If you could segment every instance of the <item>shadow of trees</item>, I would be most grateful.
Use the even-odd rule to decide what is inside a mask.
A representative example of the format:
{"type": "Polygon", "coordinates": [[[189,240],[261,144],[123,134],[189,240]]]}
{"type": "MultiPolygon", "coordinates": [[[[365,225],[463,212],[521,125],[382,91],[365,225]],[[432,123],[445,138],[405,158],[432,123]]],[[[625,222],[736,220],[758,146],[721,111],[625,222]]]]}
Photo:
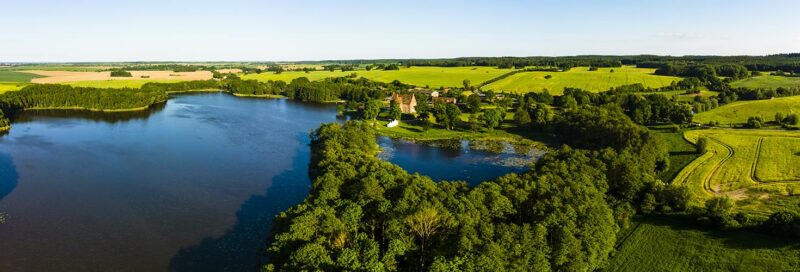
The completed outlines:
{"type": "MultiPolygon", "coordinates": [[[[303,201],[309,190],[308,163],[310,159],[310,154],[307,146],[303,146],[292,161],[292,169],[273,177],[271,185],[264,194],[252,196],[239,207],[236,224],[220,237],[207,237],[198,244],[183,248],[170,260],[169,271],[259,271],[260,266],[266,262],[266,248],[273,218],[279,213],[303,201]]],[[[299,139],[301,143],[308,143],[308,135],[302,134],[299,139]]]]}

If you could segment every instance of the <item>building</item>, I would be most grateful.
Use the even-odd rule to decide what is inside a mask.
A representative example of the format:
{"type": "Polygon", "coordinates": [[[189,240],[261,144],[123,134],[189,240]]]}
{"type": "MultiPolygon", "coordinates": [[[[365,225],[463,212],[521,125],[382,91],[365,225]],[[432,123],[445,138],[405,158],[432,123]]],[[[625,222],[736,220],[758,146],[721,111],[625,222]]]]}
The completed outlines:
{"type": "Polygon", "coordinates": [[[392,97],[392,101],[393,101],[399,105],[402,113],[411,114],[416,113],[417,102],[414,94],[399,94],[395,93],[392,97]]]}
{"type": "Polygon", "coordinates": [[[450,103],[451,104],[456,104],[457,102],[456,98],[454,97],[436,97],[432,99],[435,104],[438,101],[442,102],[446,104],[450,103]]]}
{"type": "Polygon", "coordinates": [[[414,88],[416,89],[411,89],[407,90],[411,93],[422,94],[428,95],[427,96],[435,98],[435,97],[439,97],[440,93],[438,91],[420,88],[414,88]]]}

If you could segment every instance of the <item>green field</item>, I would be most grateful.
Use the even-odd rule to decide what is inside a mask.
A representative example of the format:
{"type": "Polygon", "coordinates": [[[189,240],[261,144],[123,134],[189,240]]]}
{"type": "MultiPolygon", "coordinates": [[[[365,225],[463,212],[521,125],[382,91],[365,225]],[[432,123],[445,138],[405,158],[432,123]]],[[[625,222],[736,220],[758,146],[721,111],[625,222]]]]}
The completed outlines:
{"type": "Polygon", "coordinates": [[[8,67],[4,67],[0,68],[0,70],[10,71],[25,70],[35,70],[58,71],[82,71],[91,72],[109,68],[110,66],[83,65],[58,64],[32,64],[28,65],[23,65],[8,67]]]}
{"type": "Polygon", "coordinates": [[[652,216],[630,233],[630,236],[620,238],[622,243],[610,259],[609,264],[604,271],[796,271],[800,265],[800,252],[797,240],[771,236],[749,231],[711,231],[699,230],[691,216],[652,216]]]}
{"type": "Polygon", "coordinates": [[[739,209],[753,214],[766,215],[781,208],[800,209],[797,205],[784,207],[778,206],[769,207],[761,204],[764,200],[777,201],[782,198],[796,199],[800,198],[795,192],[800,192],[800,171],[796,168],[800,160],[800,132],[787,131],[713,129],[709,130],[696,130],[685,132],[685,138],[694,143],[703,136],[708,139],[707,152],[686,166],[674,179],[672,183],[688,186],[694,197],[694,202],[698,205],[711,196],[720,195],[727,195],[738,201],[743,202],[739,209]]]}
{"type": "Polygon", "coordinates": [[[343,72],[339,71],[332,72],[328,71],[316,71],[308,73],[302,72],[284,72],[280,74],[271,73],[251,74],[243,75],[242,79],[256,79],[261,81],[276,80],[282,80],[288,82],[295,78],[306,77],[310,80],[318,80],[330,77],[340,77],[349,75],[355,73],[360,77],[365,77],[372,80],[384,82],[390,82],[394,80],[398,80],[404,83],[419,86],[430,86],[430,88],[463,86],[463,79],[469,79],[473,85],[477,85],[483,82],[514,70],[508,69],[499,69],[492,67],[416,67],[404,68],[392,71],[374,70],[369,71],[363,70],[343,72]]]}
{"type": "Polygon", "coordinates": [[[775,98],[767,100],[739,101],[735,102],[704,112],[698,114],[694,116],[693,121],[700,123],[707,123],[710,121],[717,121],[723,124],[728,124],[745,123],[750,116],[761,116],[766,121],[773,121],[774,115],[778,112],[785,114],[793,113],[800,114],[800,96],[789,97],[775,98]]]}
{"type": "Polygon", "coordinates": [[[731,83],[731,87],[757,88],[774,89],[780,87],[789,88],[793,87],[796,88],[800,88],[800,77],[789,77],[779,76],[763,75],[744,79],[731,83]]]}
{"type": "Polygon", "coordinates": [[[577,67],[565,72],[521,72],[483,87],[482,89],[500,91],[510,91],[523,93],[533,91],[537,92],[546,89],[553,94],[562,94],[564,87],[575,87],[596,92],[605,91],[612,87],[637,83],[641,83],[647,87],[660,87],[669,85],[674,81],[680,81],[679,77],[659,76],[653,74],[656,69],[649,69],[630,67],[604,68],[599,68],[598,71],[589,71],[589,67],[577,67]],[[545,79],[545,75],[552,75],[551,79],[545,79]],[[613,69],[613,74],[609,71],[613,69]]]}
{"type": "Polygon", "coordinates": [[[42,76],[37,75],[29,73],[13,71],[10,71],[0,70],[0,82],[30,82],[32,79],[42,77],[42,76]]]}
{"type": "Polygon", "coordinates": [[[651,128],[651,130],[658,139],[668,147],[670,164],[668,170],[659,173],[658,178],[666,182],[671,181],[683,168],[694,160],[699,156],[696,151],[696,147],[683,138],[683,132],[672,132],[667,128],[651,128]]]}
{"type": "Polygon", "coordinates": [[[8,91],[18,90],[27,85],[26,83],[12,82],[0,82],[0,94],[4,93],[8,91]]]}
{"type": "Polygon", "coordinates": [[[173,83],[183,81],[181,80],[147,80],[144,79],[140,80],[107,80],[85,81],[78,81],[74,82],[62,83],[76,87],[84,87],[107,88],[139,88],[146,83],[150,82],[165,83],[173,83]]]}

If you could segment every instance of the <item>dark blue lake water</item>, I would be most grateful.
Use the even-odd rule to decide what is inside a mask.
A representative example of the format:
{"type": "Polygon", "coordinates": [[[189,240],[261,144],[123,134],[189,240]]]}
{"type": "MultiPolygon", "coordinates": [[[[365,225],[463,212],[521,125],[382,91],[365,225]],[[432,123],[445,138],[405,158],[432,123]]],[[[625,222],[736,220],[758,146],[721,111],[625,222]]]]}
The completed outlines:
{"type": "MultiPolygon", "coordinates": [[[[334,106],[299,103],[289,100],[272,100],[240,98],[220,93],[175,96],[166,103],[141,113],[97,113],[54,111],[24,113],[14,121],[12,130],[0,138],[0,211],[8,215],[7,223],[0,225],[0,271],[253,271],[261,260],[272,216],[302,201],[308,192],[309,132],[323,123],[336,122],[334,106]]],[[[384,149],[380,156],[409,170],[439,179],[464,180],[474,183],[522,168],[501,163],[509,156],[471,150],[449,150],[379,137],[379,143],[384,149]]]]}

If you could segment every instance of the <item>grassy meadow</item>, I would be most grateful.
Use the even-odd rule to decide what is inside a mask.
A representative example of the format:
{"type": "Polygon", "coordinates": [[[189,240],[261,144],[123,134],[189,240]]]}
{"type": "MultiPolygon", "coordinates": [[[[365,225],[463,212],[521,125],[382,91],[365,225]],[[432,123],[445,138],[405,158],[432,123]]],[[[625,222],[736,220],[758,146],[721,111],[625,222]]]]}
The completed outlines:
{"type": "Polygon", "coordinates": [[[647,219],[632,231],[629,236],[620,238],[621,244],[613,255],[604,271],[794,271],[800,266],[800,253],[796,239],[789,239],[766,235],[751,231],[723,231],[699,229],[692,216],[653,216],[647,219]]]}
{"type": "Polygon", "coordinates": [[[340,77],[349,75],[355,73],[360,77],[364,77],[372,80],[384,82],[390,82],[394,80],[398,80],[404,83],[420,86],[430,86],[431,88],[463,86],[463,79],[469,79],[473,85],[477,85],[483,82],[514,70],[508,69],[500,69],[493,67],[419,67],[415,66],[410,68],[401,67],[400,70],[392,70],[388,71],[380,70],[373,70],[369,71],[363,70],[351,71],[343,72],[338,70],[333,72],[328,71],[300,72],[284,72],[280,74],[270,73],[252,74],[242,75],[242,79],[254,79],[262,81],[275,80],[280,80],[288,82],[295,78],[306,77],[310,80],[318,80],[330,77],[340,77]]]}
{"type": "Polygon", "coordinates": [[[800,209],[797,205],[788,207],[778,206],[768,207],[759,203],[766,199],[772,201],[783,198],[799,198],[794,192],[800,192],[800,171],[796,169],[800,160],[800,132],[769,130],[746,130],[713,129],[709,130],[693,130],[685,133],[686,140],[696,142],[703,137],[708,139],[707,152],[682,169],[672,183],[687,185],[694,196],[695,205],[699,205],[706,199],[715,195],[727,195],[745,205],[739,205],[740,210],[762,214],[767,214],[783,208],[800,209]]]}
{"type": "Polygon", "coordinates": [[[653,74],[655,69],[638,68],[627,66],[626,67],[606,68],[600,68],[596,71],[589,71],[589,67],[577,67],[565,72],[545,72],[541,71],[529,72],[521,72],[483,87],[484,90],[507,91],[522,93],[534,91],[537,92],[547,89],[551,94],[562,94],[564,87],[575,87],[596,92],[605,91],[613,87],[630,84],[641,83],[647,87],[660,87],[669,85],[674,81],[680,81],[679,77],[659,76],[653,74]],[[546,74],[553,77],[549,79],[545,79],[546,74]],[[610,72],[613,68],[614,72],[610,72]]]}
{"type": "Polygon", "coordinates": [[[746,123],[748,117],[753,116],[760,116],[766,121],[772,121],[777,111],[786,114],[793,113],[800,114],[800,96],[775,98],[767,100],[738,101],[704,112],[694,115],[693,121],[701,123],[707,123],[710,121],[717,121],[723,124],[737,124],[746,123]]]}
{"type": "Polygon", "coordinates": [[[761,75],[763,76],[758,76],[744,79],[730,83],[732,87],[758,88],[775,89],[779,87],[789,88],[792,87],[796,88],[800,87],[800,77],[787,77],[781,76],[761,75]]]}

